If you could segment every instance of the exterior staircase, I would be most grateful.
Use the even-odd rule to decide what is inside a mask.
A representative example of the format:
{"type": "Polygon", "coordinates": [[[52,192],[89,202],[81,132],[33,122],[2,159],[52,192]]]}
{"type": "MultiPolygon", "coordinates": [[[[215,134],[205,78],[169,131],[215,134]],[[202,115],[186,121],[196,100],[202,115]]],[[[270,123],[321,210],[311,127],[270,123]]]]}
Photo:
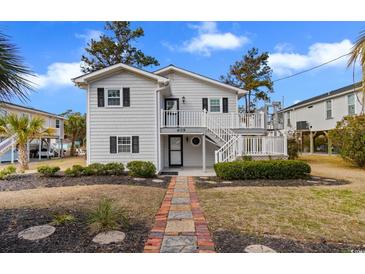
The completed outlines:
{"type": "Polygon", "coordinates": [[[13,147],[15,146],[17,140],[15,136],[15,135],[3,140],[0,144],[0,156],[4,154],[8,151],[13,147]]]}

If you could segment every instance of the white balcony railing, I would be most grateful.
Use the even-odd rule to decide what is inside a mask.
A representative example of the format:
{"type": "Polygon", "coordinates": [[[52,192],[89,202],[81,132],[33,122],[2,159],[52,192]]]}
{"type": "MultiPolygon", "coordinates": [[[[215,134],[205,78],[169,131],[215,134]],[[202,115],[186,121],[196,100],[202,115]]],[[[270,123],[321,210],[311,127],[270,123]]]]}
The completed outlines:
{"type": "Polygon", "coordinates": [[[241,128],[246,129],[265,129],[265,112],[262,111],[254,113],[211,113],[203,111],[196,111],[174,110],[161,110],[161,127],[207,127],[207,119],[214,119],[216,123],[223,126],[224,128],[237,129],[241,128]]]}

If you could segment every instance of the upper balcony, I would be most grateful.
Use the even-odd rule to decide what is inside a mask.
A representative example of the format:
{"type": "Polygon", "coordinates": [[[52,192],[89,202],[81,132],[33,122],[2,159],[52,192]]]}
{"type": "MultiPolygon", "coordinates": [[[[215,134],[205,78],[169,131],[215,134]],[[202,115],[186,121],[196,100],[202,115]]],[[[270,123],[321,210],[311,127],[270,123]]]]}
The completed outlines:
{"type": "Polygon", "coordinates": [[[207,124],[207,119],[212,119],[223,128],[235,129],[240,130],[238,129],[266,130],[266,123],[265,125],[266,118],[266,114],[263,110],[255,113],[212,113],[204,111],[196,111],[174,110],[161,110],[161,116],[160,114],[161,122],[161,128],[205,128],[207,124]]]}

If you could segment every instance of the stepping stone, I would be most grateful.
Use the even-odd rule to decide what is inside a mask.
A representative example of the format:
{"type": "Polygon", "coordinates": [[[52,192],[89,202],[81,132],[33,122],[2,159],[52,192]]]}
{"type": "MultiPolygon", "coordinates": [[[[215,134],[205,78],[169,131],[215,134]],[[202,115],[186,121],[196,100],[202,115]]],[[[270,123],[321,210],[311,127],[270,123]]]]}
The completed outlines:
{"type": "Polygon", "coordinates": [[[144,181],[147,179],[143,178],[135,178],[132,180],[137,181],[144,181]]]}
{"type": "Polygon", "coordinates": [[[248,253],[275,253],[277,252],[269,247],[262,245],[250,245],[246,247],[244,251],[248,253]]]}
{"type": "Polygon", "coordinates": [[[159,183],[161,183],[165,181],[161,179],[160,179],[153,179],[152,182],[159,183]]]}
{"type": "Polygon", "coordinates": [[[193,217],[192,212],[190,211],[170,211],[168,217],[168,219],[192,219],[193,217]]]}
{"type": "Polygon", "coordinates": [[[171,203],[174,204],[190,204],[190,198],[183,198],[173,197],[171,203]]]}
{"type": "Polygon", "coordinates": [[[322,180],[325,180],[323,181],[331,182],[335,182],[338,180],[326,178],[322,180]]]}
{"type": "Polygon", "coordinates": [[[308,183],[319,184],[319,182],[318,181],[308,180],[307,181],[308,183]]]}
{"type": "Polygon", "coordinates": [[[189,220],[183,219],[185,220],[171,220],[167,221],[166,230],[165,228],[165,233],[169,233],[170,232],[174,233],[185,232],[195,232],[194,220],[189,220]]]}
{"type": "Polygon", "coordinates": [[[170,210],[171,211],[189,211],[191,210],[191,206],[189,205],[171,205],[170,210]]]}
{"type": "Polygon", "coordinates": [[[125,238],[126,236],[124,232],[118,231],[108,231],[106,232],[102,232],[98,234],[94,237],[92,241],[95,243],[97,243],[103,245],[107,244],[116,243],[122,242],[125,238]]]}
{"type": "Polygon", "coordinates": [[[160,251],[162,253],[191,253],[196,251],[197,249],[197,238],[194,236],[165,236],[162,242],[161,248],[160,251]]]}
{"type": "Polygon", "coordinates": [[[228,181],[223,181],[220,183],[225,184],[232,184],[234,182],[228,181]]]}
{"type": "Polygon", "coordinates": [[[18,233],[18,238],[27,240],[34,241],[42,239],[48,237],[54,233],[56,229],[53,226],[49,225],[41,225],[39,226],[34,226],[26,229],[18,233]]]}
{"type": "Polygon", "coordinates": [[[186,188],[176,188],[175,187],[174,192],[179,193],[188,192],[190,191],[186,188]]]}
{"type": "Polygon", "coordinates": [[[173,197],[180,198],[189,198],[190,196],[191,195],[187,192],[176,192],[178,193],[174,193],[173,196],[173,197]]]}
{"type": "Polygon", "coordinates": [[[311,178],[315,180],[320,180],[321,178],[320,177],[312,176],[311,178]]]}
{"type": "Polygon", "coordinates": [[[217,182],[215,181],[205,181],[206,183],[213,184],[217,184],[217,182]]]}

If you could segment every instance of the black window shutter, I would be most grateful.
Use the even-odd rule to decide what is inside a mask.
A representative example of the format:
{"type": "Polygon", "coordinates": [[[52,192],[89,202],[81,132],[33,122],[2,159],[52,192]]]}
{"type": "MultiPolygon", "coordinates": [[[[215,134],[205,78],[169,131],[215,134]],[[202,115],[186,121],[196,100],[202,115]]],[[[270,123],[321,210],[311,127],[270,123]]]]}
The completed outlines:
{"type": "Polygon", "coordinates": [[[139,136],[132,136],[132,153],[139,153],[139,136]]]}
{"type": "Polygon", "coordinates": [[[98,107],[103,107],[105,106],[104,93],[104,88],[97,88],[97,101],[98,107]]]}
{"type": "Polygon", "coordinates": [[[228,98],[223,98],[223,113],[228,113],[228,98]]]}
{"type": "Polygon", "coordinates": [[[208,110],[208,98],[202,98],[202,109],[204,110],[208,110]]]}
{"type": "Polygon", "coordinates": [[[130,88],[123,88],[123,106],[125,107],[129,107],[130,105],[130,88]]]}
{"type": "Polygon", "coordinates": [[[117,137],[115,136],[110,136],[110,153],[114,153],[113,154],[117,153],[117,137]]]}

